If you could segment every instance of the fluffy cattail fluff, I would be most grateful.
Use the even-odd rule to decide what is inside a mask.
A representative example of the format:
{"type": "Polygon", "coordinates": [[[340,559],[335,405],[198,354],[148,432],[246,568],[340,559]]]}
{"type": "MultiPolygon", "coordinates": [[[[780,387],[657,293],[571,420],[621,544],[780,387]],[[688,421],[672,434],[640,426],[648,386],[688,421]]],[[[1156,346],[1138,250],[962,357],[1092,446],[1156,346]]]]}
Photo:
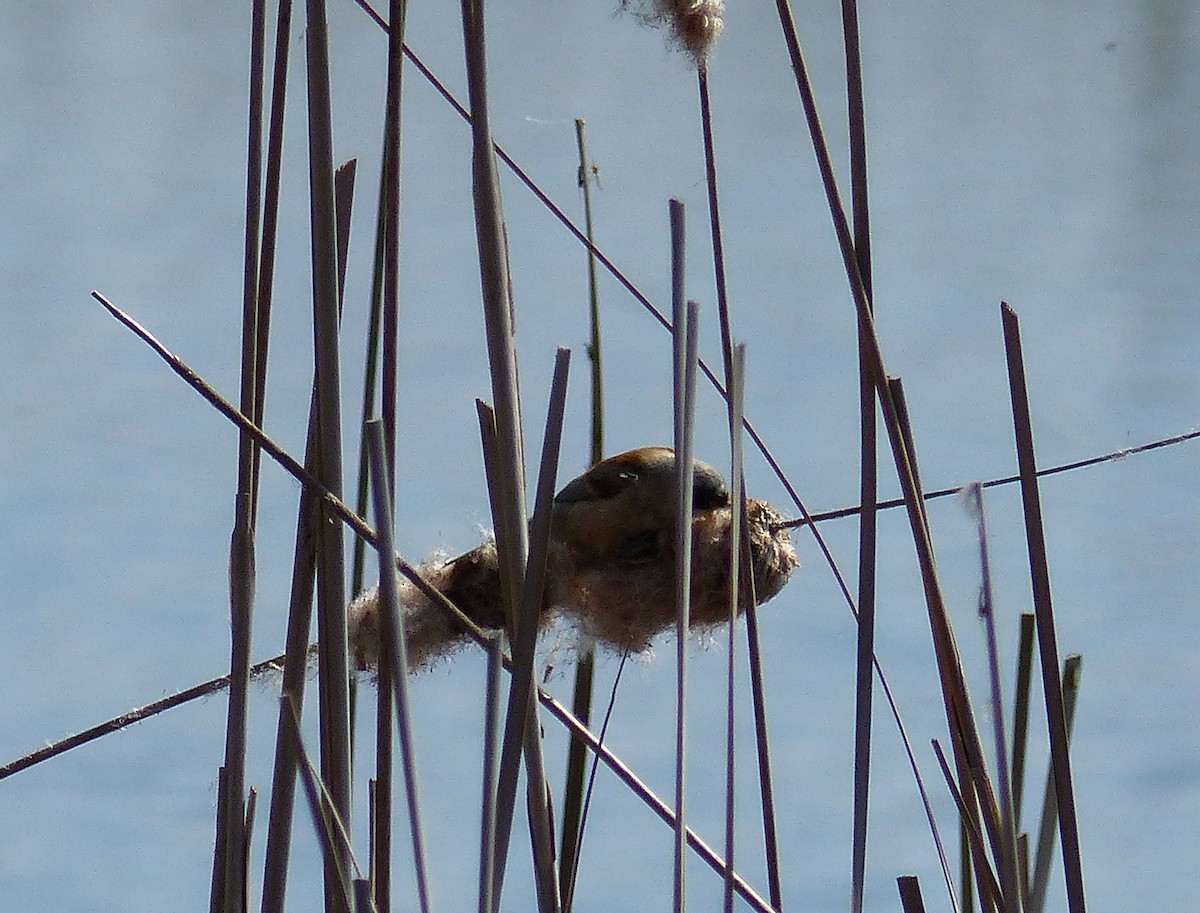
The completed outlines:
{"type": "MultiPolygon", "coordinates": [[[[675,624],[673,534],[665,529],[652,546],[639,540],[639,553],[606,560],[582,553],[556,536],[550,546],[541,621],[543,629],[561,615],[598,643],[621,652],[646,650],[652,638],[675,624]]],[[[732,511],[728,504],[693,515],[692,623],[699,628],[717,626],[728,620],[732,511]]],[[[480,627],[499,630],[504,624],[498,560],[494,542],[490,540],[454,559],[432,558],[421,567],[422,575],[480,627]]],[[[747,501],[748,526],[744,531],[750,542],[756,602],[761,604],[778,594],[799,562],[780,515],[764,501],[747,501]]],[[[466,630],[443,606],[434,603],[403,577],[399,584],[410,669],[417,670],[448,654],[468,639],[466,630]]],[[[349,608],[351,646],[357,667],[366,671],[376,667],[381,643],[378,590],[373,589],[360,596],[349,608]]],[[[745,598],[739,600],[739,613],[746,609],[745,598]]]]}
{"type": "Polygon", "coordinates": [[[691,55],[697,66],[703,67],[713,46],[723,30],[724,0],[622,0],[621,7],[630,10],[645,23],[655,27],[666,26],[671,34],[672,40],[691,55]]]}

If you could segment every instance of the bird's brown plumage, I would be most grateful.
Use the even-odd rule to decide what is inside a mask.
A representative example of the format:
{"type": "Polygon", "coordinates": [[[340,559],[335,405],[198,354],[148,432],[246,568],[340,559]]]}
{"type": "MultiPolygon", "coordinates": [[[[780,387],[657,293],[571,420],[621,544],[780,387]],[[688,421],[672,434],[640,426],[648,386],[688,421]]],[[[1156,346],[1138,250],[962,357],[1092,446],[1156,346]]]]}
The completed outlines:
{"type": "MultiPolygon", "coordinates": [[[[646,447],[609,457],[566,485],[554,499],[542,618],[544,624],[558,613],[567,616],[586,634],[614,649],[636,651],[646,648],[653,636],[674,624],[676,484],[674,451],[663,447],[646,447]]],[[[692,623],[711,626],[728,620],[732,510],[728,489],[716,469],[696,461],[693,472],[692,623]]],[[[495,544],[490,541],[456,558],[423,566],[426,577],[481,628],[502,628],[505,620],[495,544]]],[[[747,500],[745,533],[750,544],[755,602],[762,603],[779,593],[798,561],[779,514],[763,501],[747,500]]],[[[400,581],[410,664],[425,665],[465,638],[466,631],[441,607],[430,602],[406,581],[400,581]]],[[[378,653],[378,596],[371,590],[351,605],[351,637],[359,667],[373,667],[378,653]]],[[[738,612],[749,604],[744,588],[738,612]]]]}

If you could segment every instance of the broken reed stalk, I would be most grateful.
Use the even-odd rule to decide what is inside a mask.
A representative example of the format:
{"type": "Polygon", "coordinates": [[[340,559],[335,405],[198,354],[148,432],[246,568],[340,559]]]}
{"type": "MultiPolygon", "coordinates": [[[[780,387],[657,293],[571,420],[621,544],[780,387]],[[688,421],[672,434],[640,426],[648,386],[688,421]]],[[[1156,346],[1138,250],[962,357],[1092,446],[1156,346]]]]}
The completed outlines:
{"type": "MultiPolygon", "coordinates": [[[[558,463],[560,455],[570,357],[569,349],[559,348],[556,354],[532,519],[530,523],[530,548],[514,649],[514,682],[534,684],[533,668],[545,582],[558,463]]],[[[541,728],[537,705],[531,689],[526,694],[523,687],[510,694],[510,704],[520,701],[525,708],[525,752],[528,784],[528,802],[534,851],[534,862],[540,908],[548,913],[561,910],[561,890],[554,862],[554,835],[541,741],[541,728]]]]}
{"type": "MultiPolygon", "coordinates": [[[[498,838],[492,846],[492,904],[498,911],[514,812],[520,760],[524,751],[529,781],[527,796],[539,909],[557,909],[561,903],[553,860],[553,836],[548,806],[538,718],[533,706],[535,646],[544,580],[555,470],[561,442],[561,424],[565,406],[566,374],[569,361],[567,350],[560,349],[556,359],[534,517],[531,526],[531,547],[528,566],[514,624],[512,671],[497,781],[496,826],[493,833],[506,836],[503,846],[498,838]]],[[[497,448],[494,411],[477,401],[489,491],[495,516],[499,488],[496,478],[497,448]]]]}
{"type": "MultiPolygon", "coordinates": [[[[307,84],[314,331],[319,420],[318,475],[325,489],[340,498],[342,490],[340,376],[338,338],[337,238],[334,187],[328,33],[324,0],[307,0],[307,84]]],[[[350,820],[351,780],[350,765],[349,684],[343,540],[339,525],[320,522],[317,568],[318,674],[321,733],[321,768],[337,814],[345,823],[350,820]]],[[[346,905],[337,885],[338,873],[347,871],[346,848],[339,841],[332,845],[337,857],[325,859],[326,913],[342,913],[346,905]]]]}
{"type": "MultiPolygon", "coordinates": [[[[574,883],[583,817],[584,781],[587,765],[586,751],[582,742],[572,736],[569,742],[564,792],[559,860],[561,888],[564,910],[569,912],[573,900],[574,883]]],[[[603,386],[598,285],[595,255],[588,251],[588,268],[590,341],[587,350],[590,365],[591,423],[589,467],[603,459],[603,386]]],[[[595,673],[595,650],[593,641],[587,639],[578,646],[572,704],[573,712],[585,726],[590,726],[595,673]]],[[[593,168],[588,159],[584,134],[585,119],[576,117],[575,128],[579,160],[578,181],[583,197],[586,230],[589,241],[595,243],[591,196],[591,179],[593,168]]]]}
{"type": "Polygon", "coordinates": [[[487,639],[485,647],[487,656],[485,687],[485,707],[483,748],[482,795],[481,799],[479,891],[478,913],[493,913],[492,891],[494,862],[493,853],[495,839],[497,773],[499,764],[500,674],[503,651],[500,636],[492,633],[487,639]]]}
{"type": "MultiPolygon", "coordinates": [[[[769,894],[773,907],[782,908],[782,891],[765,704],[765,699],[757,621],[757,600],[754,594],[753,572],[747,571],[742,577],[743,598],[746,609],[749,674],[755,723],[756,744],[769,894]]],[[[706,171],[706,178],[718,313],[725,377],[725,391],[731,391],[733,360],[733,346],[720,213],[715,149],[707,66],[698,66],[698,86],[706,171]]],[[[743,543],[741,560],[748,569],[752,566],[747,539],[743,543]]],[[[737,432],[745,425],[744,409],[739,412],[737,432]]],[[[745,524],[745,503],[734,501],[740,505],[741,523],[745,524]]],[[[731,397],[726,395],[726,403],[731,403],[731,397]]]]}
{"type": "Polygon", "coordinates": [[[675,595],[677,651],[675,805],[676,813],[674,870],[674,911],[681,913],[685,909],[686,879],[686,691],[687,669],[687,642],[690,624],[691,520],[693,497],[693,457],[694,371],[698,308],[685,298],[685,227],[683,202],[671,198],[669,205],[673,331],[673,366],[674,442],[676,479],[675,595]]]}
{"type": "Polygon", "coordinates": [[[1062,690],[1059,678],[1057,634],[1053,614],[1045,539],[1036,474],[1036,461],[1018,318],[1016,312],[1004,302],[1001,306],[1019,468],[1034,602],[1037,634],[1052,763],[1059,808],[1059,822],[1069,913],[1083,913],[1086,909],[1080,847],[1062,690]]]}
{"type": "Polygon", "coordinates": [[[735,347],[728,377],[731,460],[731,503],[736,508],[732,511],[730,538],[731,542],[727,657],[726,720],[726,772],[724,912],[733,912],[733,878],[735,862],[735,673],[736,641],[734,635],[741,592],[740,573],[743,545],[743,517],[744,485],[741,419],[744,410],[745,344],[735,347]]]}
{"type": "MultiPolygon", "coordinates": [[[[1055,787],[1053,766],[1047,772],[1035,857],[1033,878],[1029,894],[1029,913],[1041,913],[1044,907],[1053,855],[1055,832],[1059,811],[1059,804],[1055,787]]],[[[1080,682],[1082,667],[1082,658],[1077,654],[1068,654],[1064,662],[1062,684],[1066,732],[1069,740],[1073,723],[1076,699],[1080,682]]]]}
{"type": "Polygon", "coordinates": [[[1026,759],[1031,687],[1035,616],[1029,612],[1021,612],[1019,626],[1018,658],[1013,726],[1012,788],[1014,807],[1014,821],[1020,833],[1020,824],[1026,759]]]}
{"type": "Polygon", "coordinates": [[[988,858],[977,807],[974,802],[968,803],[966,795],[960,790],[961,778],[956,781],[938,739],[932,739],[933,748],[949,790],[959,811],[964,833],[968,843],[981,896],[987,909],[1005,910],[998,881],[988,858]]]}
{"type": "MultiPolygon", "coordinates": [[[[229,556],[231,637],[230,682],[224,757],[226,788],[218,815],[226,817],[220,840],[215,842],[214,882],[222,896],[210,899],[210,908],[221,913],[244,913],[247,889],[244,844],[247,708],[250,676],[252,625],[255,590],[255,550],[254,533],[257,493],[255,474],[257,446],[244,432],[239,437],[233,528],[229,556]]],[[[252,3],[244,244],[240,398],[242,412],[254,415],[258,401],[259,374],[256,365],[259,347],[257,303],[260,229],[263,86],[265,47],[265,1],[256,0],[252,3]]]]}
{"type": "MultiPolygon", "coordinates": [[[[399,738],[419,903],[422,913],[429,913],[431,906],[419,802],[415,751],[413,746],[408,688],[407,650],[396,577],[393,570],[395,549],[393,533],[392,493],[388,475],[388,460],[384,431],[381,422],[369,422],[365,429],[371,461],[371,475],[380,569],[379,588],[386,648],[389,655],[397,731],[399,738]]],[[[391,738],[389,719],[387,739],[391,738]]]]}
{"type": "MultiPolygon", "coordinates": [[[[316,498],[308,488],[301,488],[296,529],[281,698],[276,731],[276,746],[269,812],[262,895],[262,913],[283,913],[293,820],[296,766],[295,743],[289,731],[293,723],[293,708],[297,716],[302,712],[309,653],[308,642],[311,625],[318,534],[317,529],[320,513],[316,498]]],[[[310,409],[305,458],[306,467],[315,472],[318,429],[314,388],[310,409]]]]}
{"type": "Polygon", "coordinates": [[[999,843],[992,846],[993,857],[996,861],[1002,890],[1009,910],[1018,913],[1021,909],[1021,881],[1018,874],[1015,816],[1013,806],[1008,746],[1005,732],[998,644],[997,640],[986,522],[981,486],[977,482],[967,488],[968,512],[976,519],[981,573],[979,612],[984,623],[989,675],[991,713],[996,756],[996,778],[1000,804],[1001,828],[999,843]]]}
{"type": "MultiPolygon", "coordinates": [[[[265,403],[265,382],[277,240],[283,137],[292,9],[292,0],[280,0],[277,13],[270,110],[268,131],[261,242],[259,257],[257,301],[258,346],[256,364],[259,380],[256,386],[255,423],[262,426],[265,403]]],[[[260,452],[255,448],[254,477],[256,486],[259,478],[260,452]]]]}
{"type": "MultiPolygon", "coordinates": [[[[871,750],[876,595],[878,454],[876,404],[861,322],[858,326],[860,441],[860,506],[857,589],[858,621],[856,644],[854,773],[852,839],[851,913],[861,913],[864,899],[871,750]]],[[[852,221],[855,257],[868,309],[874,310],[871,262],[866,127],[857,0],[842,0],[842,18],[847,80],[847,108],[852,221]]]]}
{"type": "Polygon", "coordinates": [[[899,876],[897,880],[903,913],[925,913],[925,910],[917,876],[899,876]]]}
{"type": "Polygon", "coordinates": [[[354,886],[355,874],[361,879],[361,870],[353,854],[348,831],[344,820],[339,814],[328,786],[315,769],[304,747],[299,713],[292,707],[293,720],[289,732],[294,743],[293,750],[297,758],[300,777],[313,821],[315,833],[322,848],[322,857],[336,865],[333,880],[329,887],[345,910],[353,910],[354,886]]]}

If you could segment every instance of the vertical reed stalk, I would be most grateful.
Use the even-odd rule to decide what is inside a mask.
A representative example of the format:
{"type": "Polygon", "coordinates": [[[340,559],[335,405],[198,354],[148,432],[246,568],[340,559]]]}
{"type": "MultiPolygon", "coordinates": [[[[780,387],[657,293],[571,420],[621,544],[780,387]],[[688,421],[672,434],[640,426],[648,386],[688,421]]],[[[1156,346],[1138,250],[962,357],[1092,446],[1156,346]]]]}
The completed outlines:
{"type": "MultiPolygon", "coordinates": [[[[382,375],[381,392],[385,464],[377,470],[386,474],[390,510],[394,511],[394,487],[396,468],[396,397],[397,375],[401,130],[401,112],[404,28],[407,4],[404,0],[391,0],[389,6],[388,57],[381,201],[383,226],[382,375]]],[[[374,800],[374,825],[371,831],[371,874],[376,907],[382,913],[390,911],[392,798],[392,681],[402,675],[388,657],[381,657],[378,669],[376,719],[376,790],[374,800]]]]}
{"type": "MultiPolygon", "coordinates": [[[[295,794],[296,755],[290,729],[294,715],[302,712],[308,663],[308,643],[310,634],[320,511],[316,494],[307,485],[301,489],[297,517],[280,710],[277,723],[276,748],[269,814],[262,900],[262,913],[283,913],[295,794]]],[[[335,173],[335,186],[338,234],[338,277],[339,299],[344,286],[356,164],[352,159],[335,173]]],[[[317,470],[318,423],[316,377],[314,372],[305,449],[305,468],[314,475],[317,470]]]]}
{"type": "Polygon", "coordinates": [[[686,906],[686,743],[687,649],[690,624],[691,524],[694,473],[692,451],[697,307],[685,299],[685,232],[684,207],[681,201],[672,198],[669,204],[671,245],[673,341],[674,435],[676,482],[675,601],[677,616],[677,691],[676,724],[674,912],[682,913],[686,906]]]}
{"type": "MultiPolygon", "coordinates": [[[[223,861],[215,865],[219,875],[217,888],[224,896],[211,902],[221,913],[243,913],[248,873],[245,868],[245,781],[247,713],[255,575],[254,517],[257,485],[255,479],[256,445],[249,435],[239,434],[237,490],[235,494],[235,517],[230,548],[231,668],[224,765],[226,777],[225,801],[217,813],[225,818],[222,843],[218,841],[214,851],[223,861]]],[[[241,411],[253,415],[256,405],[258,332],[257,301],[261,191],[262,116],[265,33],[265,2],[255,0],[252,9],[244,253],[241,388],[241,411]]]]}
{"type": "MultiPolygon", "coordinates": [[[[1030,892],[1029,910],[1033,913],[1040,913],[1044,909],[1054,846],[1055,829],[1060,808],[1055,787],[1054,771],[1052,767],[1047,773],[1035,858],[1035,864],[1030,892]]],[[[1069,740],[1074,717],[1075,704],[1081,677],[1082,659],[1078,654],[1068,654],[1064,662],[1062,682],[1065,722],[1069,740]]]]}
{"type": "Polygon", "coordinates": [[[1033,591],[1037,634],[1055,785],[1059,808],[1059,820],[1069,913],[1084,913],[1086,906],[1077,820],[1071,771],[1063,694],[1058,671],[1058,646],[1053,612],[1029,406],[1018,317],[1010,305],[1001,305],[1006,350],[1033,591]]]}
{"type": "Polygon", "coordinates": [[[496,785],[499,756],[500,677],[502,653],[502,644],[499,635],[493,635],[486,640],[487,662],[485,697],[485,710],[481,812],[481,829],[478,913],[493,913],[493,877],[494,863],[493,854],[496,820],[496,785]]]}
{"type": "Polygon", "coordinates": [[[925,910],[917,876],[899,876],[897,880],[903,913],[925,913],[925,910]]]}
{"type": "MultiPolygon", "coordinates": [[[[752,571],[742,576],[742,595],[746,608],[750,682],[755,721],[756,743],[769,893],[772,905],[777,909],[782,908],[782,893],[765,704],[765,691],[763,682],[757,623],[757,610],[752,571]]],[[[706,165],[706,178],[713,252],[718,311],[725,375],[726,399],[732,382],[733,346],[720,213],[716,162],[707,66],[702,63],[698,68],[698,86],[706,165]]],[[[748,540],[743,543],[741,559],[747,568],[751,567],[748,540]]],[[[735,501],[741,515],[745,520],[745,505],[735,501]]],[[[744,414],[740,421],[745,424],[744,414]]]]}
{"type": "Polygon", "coordinates": [[[1013,730],[1012,786],[1014,805],[1014,818],[1019,832],[1022,806],[1029,717],[1035,618],[1034,613],[1024,612],[1020,615],[1018,654],[1013,730]]]}
{"type": "MultiPolygon", "coordinates": [[[[491,465],[497,544],[511,636],[520,637],[515,611],[532,595],[524,585],[529,543],[526,521],[523,460],[510,290],[499,185],[487,106],[487,76],[484,3],[480,0],[462,0],[462,13],[473,139],[472,173],[484,314],[495,409],[495,446],[486,458],[491,465]]],[[[500,901],[515,798],[518,733],[523,732],[530,804],[534,811],[535,848],[534,857],[541,909],[557,909],[559,902],[552,844],[541,841],[549,831],[547,798],[535,715],[528,713],[532,692],[532,654],[527,668],[514,673],[499,782],[494,903],[500,901]]],[[[541,606],[529,605],[535,613],[541,606]]]]}
{"type": "MultiPolygon", "coordinates": [[[[569,913],[572,905],[583,817],[586,750],[582,741],[572,735],[569,743],[562,818],[560,850],[560,880],[564,910],[569,913]]],[[[587,350],[590,365],[591,423],[589,466],[603,460],[603,393],[599,300],[595,253],[588,249],[588,270],[590,340],[587,350]]],[[[574,714],[584,726],[590,726],[595,672],[595,645],[589,638],[578,646],[572,708],[574,714]]],[[[586,148],[583,118],[576,118],[575,125],[579,161],[578,183],[583,195],[586,234],[589,242],[595,246],[591,191],[593,167],[589,161],[586,148]]]]}
{"type": "MultiPolygon", "coordinates": [[[[276,21],[275,44],[262,215],[262,235],[258,271],[257,305],[256,400],[252,420],[262,427],[265,405],[265,385],[269,343],[269,334],[276,252],[284,122],[292,8],[292,0],[280,0],[276,21]]],[[[257,447],[254,452],[253,478],[257,489],[261,451],[257,447]]],[[[253,507],[257,511],[257,496],[253,507]]]]}
{"type": "MultiPolygon", "coordinates": [[[[319,425],[319,480],[327,490],[340,499],[342,491],[340,373],[339,367],[337,263],[328,33],[324,0],[307,0],[307,35],[309,146],[315,355],[319,425]]],[[[340,525],[324,521],[320,524],[317,581],[322,776],[327,785],[335,812],[343,822],[350,822],[350,766],[349,687],[343,540],[340,525]]],[[[335,857],[325,859],[326,905],[328,913],[339,913],[346,907],[338,882],[338,873],[347,871],[348,847],[334,843],[335,857]]]]}
{"type": "Polygon", "coordinates": [[[429,913],[431,906],[418,794],[416,760],[412,742],[411,717],[407,688],[408,678],[407,654],[404,625],[401,619],[397,580],[394,571],[395,547],[393,533],[392,495],[388,478],[388,459],[383,429],[380,422],[369,422],[365,428],[371,460],[371,474],[380,567],[380,602],[386,646],[392,671],[391,684],[394,690],[394,705],[399,736],[419,903],[422,913],[429,913]]]}
{"type": "Polygon", "coordinates": [[[735,667],[736,645],[734,636],[741,592],[739,572],[743,553],[742,507],[744,498],[742,436],[742,420],[744,409],[745,345],[738,345],[734,351],[728,380],[731,457],[731,515],[729,596],[726,713],[726,751],[725,874],[724,912],[729,913],[733,910],[735,858],[735,667]]]}
{"type": "MultiPolygon", "coordinates": [[[[851,913],[862,912],[865,880],[873,698],[877,532],[876,502],[878,481],[876,408],[864,327],[858,323],[860,434],[860,503],[857,593],[858,621],[855,685],[856,692],[852,844],[851,913]]],[[[854,252],[867,306],[873,312],[871,268],[866,128],[857,1],[841,0],[847,80],[847,100],[850,159],[851,205],[853,220],[854,252]]]]}

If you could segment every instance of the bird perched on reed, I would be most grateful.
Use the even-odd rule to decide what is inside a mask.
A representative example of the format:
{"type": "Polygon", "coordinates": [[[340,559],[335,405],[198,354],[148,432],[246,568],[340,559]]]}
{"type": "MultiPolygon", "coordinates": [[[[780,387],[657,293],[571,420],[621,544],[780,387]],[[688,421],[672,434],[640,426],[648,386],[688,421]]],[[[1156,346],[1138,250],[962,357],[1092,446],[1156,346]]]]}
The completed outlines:
{"type": "MultiPolygon", "coordinates": [[[[569,618],[584,634],[619,652],[647,649],[652,638],[675,623],[676,480],[674,451],[664,447],[643,447],[605,459],[565,486],[554,499],[541,620],[543,627],[559,615],[569,618]]],[[[712,466],[696,461],[693,470],[691,620],[697,626],[713,626],[728,620],[733,506],[726,483],[712,466]]],[[[475,624],[486,629],[502,629],[506,621],[495,541],[489,540],[457,558],[428,560],[421,568],[423,576],[462,610],[475,624]]],[[[749,499],[744,534],[749,542],[755,603],[762,604],[780,592],[798,561],[780,515],[765,502],[749,499]]],[[[465,627],[440,605],[431,601],[406,579],[399,580],[410,669],[420,667],[449,652],[467,637],[465,627]]],[[[351,642],[358,668],[374,668],[379,651],[380,626],[378,590],[369,590],[350,606],[351,642]]],[[[738,613],[748,604],[744,588],[738,613]]]]}

